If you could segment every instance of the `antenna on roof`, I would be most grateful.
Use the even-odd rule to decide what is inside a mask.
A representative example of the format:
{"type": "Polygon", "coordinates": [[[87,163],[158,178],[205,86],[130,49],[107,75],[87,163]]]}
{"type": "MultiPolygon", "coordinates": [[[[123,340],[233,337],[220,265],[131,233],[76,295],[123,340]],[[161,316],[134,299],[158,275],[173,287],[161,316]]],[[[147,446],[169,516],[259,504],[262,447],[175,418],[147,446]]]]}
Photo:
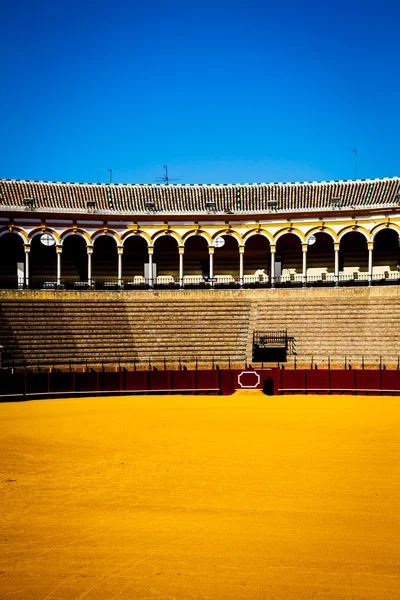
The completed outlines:
{"type": "Polygon", "coordinates": [[[99,168],[96,170],[101,171],[105,171],[106,169],[109,173],[109,182],[111,185],[112,181],[112,168],[104,169],[106,168],[99,168]]]}
{"type": "Polygon", "coordinates": [[[355,149],[349,149],[349,151],[353,153],[354,157],[354,178],[356,181],[357,177],[357,150],[355,149]]]}
{"type": "Polygon", "coordinates": [[[164,185],[168,185],[170,181],[177,181],[181,178],[177,178],[171,179],[168,175],[168,169],[167,165],[163,165],[164,170],[165,168],[165,172],[164,176],[160,177],[161,178],[156,178],[156,181],[161,181],[166,184],[164,185]]]}

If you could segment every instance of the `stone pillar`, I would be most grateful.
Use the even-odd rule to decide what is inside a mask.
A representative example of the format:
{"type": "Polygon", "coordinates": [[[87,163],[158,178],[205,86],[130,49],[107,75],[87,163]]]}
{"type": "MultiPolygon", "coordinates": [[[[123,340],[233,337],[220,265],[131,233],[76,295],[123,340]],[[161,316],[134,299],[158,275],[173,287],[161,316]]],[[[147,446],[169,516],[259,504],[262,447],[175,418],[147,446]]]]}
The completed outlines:
{"type": "Polygon", "coordinates": [[[213,279],[213,263],[214,249],[216,249],[212,246],[209,246],[209,278],[213,279]]]}
{"type": "Polygon", "coordinates": [[[334,276],[335,286],[339,286],[339,255],[340,243],[338,242],[334,242],[334,256],[335,260],[334,267],[334,276]]]}
{"type": "Polygon", "coordinates": [[[57,287],[61,286],[61,259],[62,249],[62,245],[56,245],[57,268],[57,287]]]}
{"type": "Polygon", "coordinates": [[[31,246],[28,244],[24,244],[25,260],[25,287],[29,289],[29,255],[31,250],[31,246]]]}
{"type": "Polygon", "coordinates": [[[87,246],[88,267],[88,286],[91,287],[92,285],[92,262],[93,246],[87,246]]]}
{"type": "Polygon", "coordinates": [[[368,245],[368,282],[370,286],[372,284],[373,266],[373,254],[374,242],[372,241],[367,243],[368,245]]]}
{"type": "Polygon", "coordinates": [[[276,245],[271,243],[270,247],[271,259],[271,267],[270,272],[271,286],[274,287],[275,285],[275,263],[276,245]]]}
{"type": "Polygon", "coordinates": [[[244,276],[244,254],[245,246],[243,245],[244,246],[239,246],[239,272],[240,286],[244,285],[243,284],[244,276]]]}
{"type": "Polygon", "coordinates": [[[183,287],[183,262],[184,250],[184,246],[180,246],[178,247],[179,255],[179,286],[182,287],[183,287]]]}
{"type": "Polygon", "coordinates": [[[153,258],[154,246],[149,246],[148,249],[149,275],[149,279],[148,283],[151,289],[152,288],[154,287],[153,272],[153,258]]]}
{"type": "Polygon", "coordinates": [[[303,286],[306,286],[307,282],[307,255],[308,245],[306,244],[302,244],[303,261],[302,262],[302,280],[303,286]]]}
{"type": "Polygon", "coordinates": [[[122,246],[117,246],[118,258],[118,286],[121,287],[122,287],[122,258],[124,247],[122,246]]]}

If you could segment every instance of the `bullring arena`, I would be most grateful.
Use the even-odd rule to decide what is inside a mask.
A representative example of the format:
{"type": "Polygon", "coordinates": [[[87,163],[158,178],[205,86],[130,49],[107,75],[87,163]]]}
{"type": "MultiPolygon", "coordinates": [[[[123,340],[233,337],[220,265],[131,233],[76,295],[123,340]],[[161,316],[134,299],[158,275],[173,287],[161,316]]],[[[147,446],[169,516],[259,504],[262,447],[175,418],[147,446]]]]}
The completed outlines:
{"type": "Polygon", "coordinates": [[[0,598],[26,600],[139,599],[396,599],[400,596],[399,507],[400,284],[400,178],[376,180],[272,184],[201,185],[133,185],[0,181],[0,344],[1,481],[0,598]]]}

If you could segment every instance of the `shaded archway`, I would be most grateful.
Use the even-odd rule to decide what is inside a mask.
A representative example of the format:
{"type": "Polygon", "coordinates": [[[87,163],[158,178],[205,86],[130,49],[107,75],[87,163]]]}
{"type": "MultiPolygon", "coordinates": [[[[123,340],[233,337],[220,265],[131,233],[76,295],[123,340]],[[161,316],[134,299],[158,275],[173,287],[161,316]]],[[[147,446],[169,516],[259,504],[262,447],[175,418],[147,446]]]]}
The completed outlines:
{"type": "Polygon", "coordinates": [[[209,277],[209,257],[208,244],[205,238],[200,235],[192,235],[185,241],[184,262],[184,276],[201,276],[206,278],[209,277]]]}
{"type": "MultiPolygon", "coordinates": [[[[38,234],[33,237],[31,244],[31,248],[29,260],[30,264],[30,273],[31,287],[40,287],[54,284],[55,285],[57,281],[57,265],[56,244],[48,245],[42,243],[42,234],[38,234]]],[[[51,234],[46,233],[43,237],[44,242],[47,238],[50,242],[52,238],[51,234]]]]}
{"type": "Polygon", "coordinates": [[[221,238],[224,240],[224,244],[219,247],[217,242],[215,244],[214,258],[213,265],[214,276],[218,278],[218,276],[229,276],[238,281],[240,273],[238,242],[234,236],[230,235],[222,235],[217,238],[217,240],[221,238]]]}
{"type": "Polygon", "coordinates": [[[107,282],[117,284],[118,278],[118,263],[116,241],[112,236],[106,235],[100,235],[94,240],[92,263],[92,278],[95,283],[107,282]]]}
{"type": "Polygon", "coordinates": [[[130,236],[125,240],[122,261],[122,276],[124,280],[124,283],[144,283],[144,267],[145,263],[148,263],[148,246],[145,239],[140,236],[130,236]]]}
{"type": "Polygon", "coordinates": [[[24,283],[24,265],[25,261],[24,244],[23,240],[20,235],[13,233],[6,233],[0,237],[0,287],[4,289],[14,289],[18,287],[23,287],[24,283]]]}
{"type": "Polygon", "coordinates": [[[169,235],[165,235],[155,239],[154,246],[153,265],[156,265],[156,269],[157,277],[173,278],[176,281],[179,277],[179,262],[178,243],[174,237],[169,235]]]}
{"type": "Polygon", "coordinates": [[[69,235],[64,240],[61,257],[61,270],[62,282],[65,284],[73,284],[76,282],[87,282],[88,278],[88,269],[87,248],[85,239],[79,235],[69,235]]]}
{"type": "Polygon", "coordinates": [[[386,278],[390,277],[390,273],[399,273],[400,254],[399,243],[399,235],[397,231],[389,228],[379,231],[374,238],[373,261],[373,272],[374,276],[382,276],[382,278],[386,278]]]}
{"type": "Polygon", "coordinates": [[[333,280],[335,263],[334,252],[334,242],[331,236],[324,232],[318,232],[313,234],[314,238],[308,239],[307,256],[307,280],[312,282],[313,280],[328,279],[333,280]],[[312,242],[315,237],[315,241],[313,244],[312,242]]]}
{"type": "Polygon", "coordinates": [[[342,276],[353,278],[357,276],[356,273],[368,273],[368,252],[367,239],[362,233],[355,231],[351,231],[344,235],[340,242],[339,261],[339,270],[342,276]]]}
{"type": "Polygon", "coordinates": [[[288,233],[281,236],[278,240],[276,246],[275,271],[275,276],[290,279],[294,279],[301,276],[303,267],[302,258],[302,247],[300,238],[296,234],[288,233]]]}
{"type": "Polygon", "coordinates": [[[246,241],[244,255],[244,274],[245,280],[251,276],[256,276],[269,275],[270,271],[270,244],[268,239],[263,235],[257,234],[252,236],[246,241]]]}

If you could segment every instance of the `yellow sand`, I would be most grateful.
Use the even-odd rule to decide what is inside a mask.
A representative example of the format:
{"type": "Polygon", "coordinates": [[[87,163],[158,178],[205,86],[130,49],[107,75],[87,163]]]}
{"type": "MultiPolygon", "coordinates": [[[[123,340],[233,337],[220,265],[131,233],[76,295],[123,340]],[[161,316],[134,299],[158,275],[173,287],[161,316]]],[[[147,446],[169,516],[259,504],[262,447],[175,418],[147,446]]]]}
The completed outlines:
{"type": "Polygon", "coordinates": [[[400,599],[400,398],[306,396],[267,397],[259,393],[242,393],[229,397],[147,397],[57,400],[0,405],[1,442],[0,465],[0,599],[21,600],[261,599],[288,600],[335,599],[396,600],[400,599]]]}

